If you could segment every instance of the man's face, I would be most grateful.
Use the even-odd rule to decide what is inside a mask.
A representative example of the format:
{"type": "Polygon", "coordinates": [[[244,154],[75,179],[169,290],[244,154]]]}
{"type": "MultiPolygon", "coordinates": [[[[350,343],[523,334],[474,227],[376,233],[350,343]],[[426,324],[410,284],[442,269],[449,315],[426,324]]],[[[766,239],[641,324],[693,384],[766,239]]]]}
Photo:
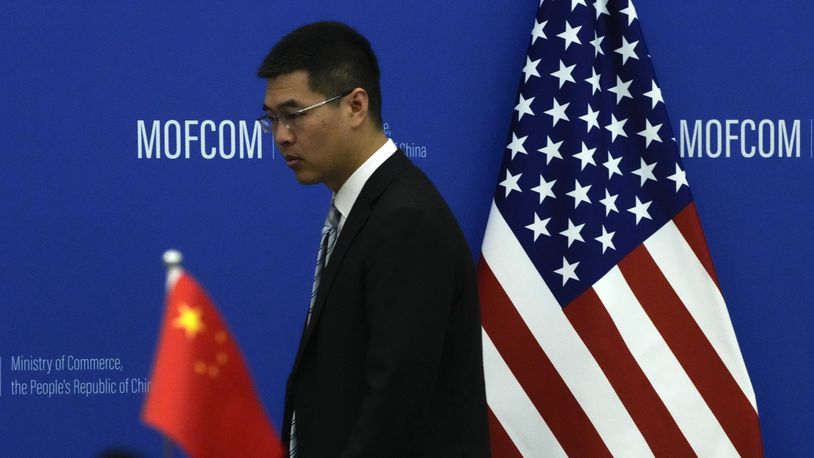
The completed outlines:
{"type": "MultiPolygon", "coordinates": [[[[281,121],[274,129],[274,139],[288,166],[293,170],[298,181],[303,184],[324,183],[335,192],[353,171],[348,148],[348,130],[343,115],[342,98],[334,102],[309,110],[292,122],[290,130],[281,121]]],[[[293,112],[320,102],[337,94],[324,95],[310,90],[308,83],[308,73],[304,71],[297,71],[281,75],[268,81],[264,102],[271,115],[279,115],[293,112]]]]}

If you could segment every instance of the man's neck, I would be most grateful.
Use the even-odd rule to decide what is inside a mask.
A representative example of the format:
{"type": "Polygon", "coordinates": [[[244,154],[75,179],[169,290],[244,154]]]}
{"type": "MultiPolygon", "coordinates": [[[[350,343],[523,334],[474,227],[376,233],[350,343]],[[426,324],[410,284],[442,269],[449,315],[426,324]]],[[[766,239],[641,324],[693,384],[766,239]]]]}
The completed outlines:
{"type": "Polygon", "coordinates": [[[360,154],[357,159],[354,169],[354,171],[357,169],[375,153],[387,140],[386,135],[381,131],[377,131],[369,136],[363,144],[359,148],[360,154]]]}
{"type": "Polygon", "coordinates": [[[353,146],[351,151],[348,152],[353,158],[346,174],[339,183],[326,183],[329,189],[335,193],[353,173],[373,155],[380,147],[386,143],[387,137],[383,131],[377,130],[365,136],[357,143],[353,146]]]}

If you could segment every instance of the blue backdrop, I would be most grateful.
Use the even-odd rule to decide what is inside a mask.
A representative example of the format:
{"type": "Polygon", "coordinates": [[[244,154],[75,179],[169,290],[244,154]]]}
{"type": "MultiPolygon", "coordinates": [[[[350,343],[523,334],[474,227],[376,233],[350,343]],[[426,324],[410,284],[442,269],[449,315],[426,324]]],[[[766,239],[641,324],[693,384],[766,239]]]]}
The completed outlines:
{"type": "MultiPolygon", "coordinates": [[[[226,3],[20,2],[0,7],[0,145],[0,456],[91,456],[116,445],[150,456],[160,455],[161,437],[138,421],[143,393],[81,395],[20,392],[19,383],[43,387],[62,377],[82,381],[143,379],[149,375],[163,304],[162,251],[178,247],[186,256],[186,268],[199,278],[212,295],[242,347],[267,410],[276,425],[280,423],[284,385],[307,308],[314,250],[330,193],[323,187],[300,187],[266,138],[252,137],[253,121],[259,115],[265,83],[253,74],[272,44],[294,27],[314,20],[337,19],[355,26],[369,38],[380,58],[386,130],[436,182],[460,221],[474,254],[478,254],[538,1],[494,2],[333,0],[329,2],[287,1],[226,3]],[[25,371],[11,366],[16,357],[58,359],[114,356],[122,361],[122,371],[25,371]]],[[[814,251],[811,235],[814,158],[813,3],[801,0],[778,0],[771,3],[639,0],[636,5],[677,138],[730,313],[756,393],[767,457],[805,456],[814,448],[812,326],[814,251]]]]}

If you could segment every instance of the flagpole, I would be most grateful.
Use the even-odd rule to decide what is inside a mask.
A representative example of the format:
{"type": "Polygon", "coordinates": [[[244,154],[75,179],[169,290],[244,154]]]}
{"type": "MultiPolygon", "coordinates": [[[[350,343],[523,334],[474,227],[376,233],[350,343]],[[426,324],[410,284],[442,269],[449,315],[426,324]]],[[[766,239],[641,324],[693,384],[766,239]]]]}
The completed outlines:
{"type": "Polygon", "coordinates": [[[165,251],[162,257],[167,273],[166,280],[166,288],[168,292],[181,274],[182,268],[183,254],[179,251],[174,249],[170,249],[165,251]]]}
{"type": "MultiPolygon", "coordinates": [[[[166,290],[169,292],[181,274],[182,270],[183,255],[180,251],[173,249],[168,249],[163,254],[162,259],[166,269],[166,290]]],[[[164,434],[162,434],[162,454],[163,458],[173,458],[173,445],[170,439],[164,434]]]]}

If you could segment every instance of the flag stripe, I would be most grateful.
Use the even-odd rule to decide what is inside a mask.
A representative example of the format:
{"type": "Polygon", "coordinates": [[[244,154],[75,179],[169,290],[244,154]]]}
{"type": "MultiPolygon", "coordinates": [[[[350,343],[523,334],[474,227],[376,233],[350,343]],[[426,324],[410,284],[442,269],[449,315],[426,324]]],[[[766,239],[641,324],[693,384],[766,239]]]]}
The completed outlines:
{"type": "Polygon", "coordinates": [[[565,309],[566,316],[580,335],[599,364],[656,456],[693,456],[694,452],[673,418],[630,352],[607,310],[594,290],[589,288],[565,309]]]}
{"type": "Polygon", "coordinates": [[[486,384],[486,390],[487,400],[496,418],[503,426],[507,434],[515,444],[522,456],[567,456],[549,428],[540,416],[535,407],[506,364],[486,332],[483,331],[483,354],[486,384]]]}
{"type": "Polygon", "coordinates": [[[478,270],[480,299],[483,305],[482,320],[485,331],[494,343],[519,384],[528,396],[566,453],[571,456],[590,454],[596,456],[611,456],[596,430],[544,352],[536,343],[533,337],[485,262],[481,262],[478,270]]]}
{"type": "Polygon", "coordinates": [[[491,450],[494,456],[505,458],[522,458],[523,456],[512,441],[500,422],[495,416],[492,410],[489,407],[488,412],[489,429],[491,450]]]}
{"type": "Polygon", "coordinates": [[[710,277],[720,290],[720,286],[702,229],[695,204],[691,202],[688,206],[673,218],[674,223],[698,259],[704,267],[710,277]]]}
{"type": "Polygon", "coordinates": [[[584,410],[612,454],[616,456],[644,456],[650,453],[648,445],[608,381],[576,332],[568,321],[551,291],[542,279],[493,201],[482,249],[483,256],[508,297],[537,341],[584,410]]]}
{"type": "Polygon", "coordinates": [[[753,425],[758,423],[756,413],[701,330],[673,290],[667,279],[657,267],[647,250],[640,248],[635,250],[619,264],[623,272],[628,270],[637,274],[625,276],[633,292],[680,362],[741,456],[754,456],[753,425]]]}
{"type": "Polygon", "coordinates": [[[664,339],[657,328],[645,312],[643,306],[633,292],[619,268],[615,267],[594,285],[595,290],[620,332],[626,344],[653,387],[670,412],[684,435],[699,456],[737,456],[736,452],[727,439],[723,430],[664,339]]]}
{"type": "Polygon", "coordinates": [[[647,240],[644,243],[653,259],[668,280],[671,286],[729,371],[751,404],[753,409],[757,411],[754,393],[722,295],[674,224],[668,223],[647,240]]]}
{"type": "MultiPolygon", "coordinates": [[[[492,275],[481,275],[485,297],[498,296],[481,304],[490,310],[482,326],[493,340],[504,371],[518,377],[511,382],[523,387],[567,452],[579,456],[594,456],[591,452],[573,453],[573,439],[560,437],[561,424],[574,416],[572,397],[613,456],[750,456],[761,453],[760,433],[753,392],[728,314],[682,166],[672,129],[632,0],[611,3],[575,1],[540,3],[533,26],[512,119],[482,247],[483,264],[492,275]],[[539,400],[539,385],[528,372],[556,371],[560,378],[549,386],[564,384],[571,395],[555,413],[539,400]]],[[[510,411],[494,406],[496,416],[506,427],[510,411]]]]}

